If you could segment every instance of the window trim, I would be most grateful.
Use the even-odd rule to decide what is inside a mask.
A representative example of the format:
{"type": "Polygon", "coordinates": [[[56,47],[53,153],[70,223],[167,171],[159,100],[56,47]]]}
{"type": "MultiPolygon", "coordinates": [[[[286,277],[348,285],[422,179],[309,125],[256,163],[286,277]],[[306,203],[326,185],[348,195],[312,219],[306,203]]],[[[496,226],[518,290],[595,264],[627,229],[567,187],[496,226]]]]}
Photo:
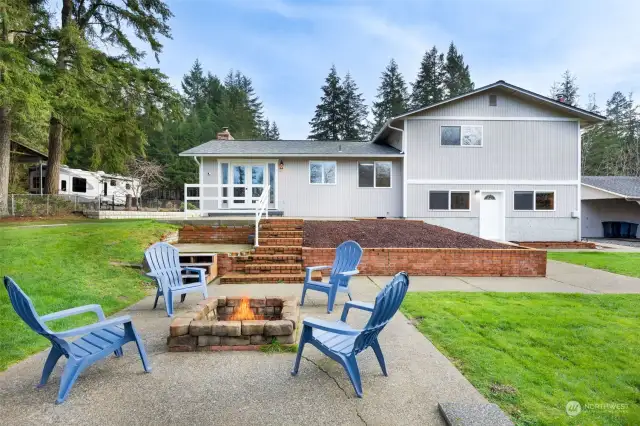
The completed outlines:
{"type": "Polygon", "coordinates": [[[464,190],[452,189],[448,190],[442,189],[428,189],[428,195],[427,199],[428,203],[428,210],[438,212],[470,212],[471,210],[472,197],[471,196],[471,190],[464,190]],[[430,194],[432,192],[448,192],[448,209],[431,209],[430,194]],[[451,192],[458,193],[467,193],[469,196],[469,209],[451,209],[451,192]]]}
{"type": "Polygon", "coordinates": [[[480,148],[484,147],[484,132],[483,125],[479,124],[440,124],[440,138],[439,143],[440,147],[445,148],[480,148]],[[463,131],[463,127],[479,127],[481,130],[481,145],[462,145],[463,131]],[[460,127],[460,145],[442,145],[442,127],[460,127]]]}
{"type": "Polygon", "coordinates": [[[362,189],[393,189],[393,161],[386,161],[382,160],[380,161],[357,161],[356,167],[357,183],[357,188],[362,189]],[[359,168],[361,163],[368,164],[373,163],[374,167],[373,176],[373,187],[364,187],[360,186],[359,175],[359,168]],[[381,187],[377,186],[376,181],[376,172],[378,163],[390,163],[390,186],[386,187],[382,186],[381,187]]]}
{"type": "Polygon", "coordinates": [[[540,190],[524,189],[522,190],[514,190],[512,198],[512,208],[514,212],[555,212],[557,207],[557,190],[540,190]],[[532,192],[533,200],[533,210],[527,209],[515,209],[515,192],[532,192]],[[536,193],[552,193],[554,202],[553,203],[553,209],[536,209],[536,193]]]}
{"type": "MultiPolygon", "coordinates": [[[[311,185],[333,186],[337,185],[337,175],[338,177],[337,168],[337,161],[327,160],[309,160],[308,163],[308,183],[311,185]],[[325,183],[323,182],[319,183],[315,183],[311,182],[311,164],[314,163],[333,163],[335,168],[335,181],[332,183],[325,183]]],[[[324,169],[323,171],[323,177],[324,175],[324,169]]]]}

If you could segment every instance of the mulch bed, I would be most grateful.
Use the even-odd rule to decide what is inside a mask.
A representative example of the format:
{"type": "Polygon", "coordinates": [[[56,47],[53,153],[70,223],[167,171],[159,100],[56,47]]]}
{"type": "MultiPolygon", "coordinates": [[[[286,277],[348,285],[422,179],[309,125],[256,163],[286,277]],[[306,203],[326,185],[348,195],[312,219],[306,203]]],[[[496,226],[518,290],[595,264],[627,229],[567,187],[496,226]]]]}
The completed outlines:
{"type": "Polygon", "coordinates": [[[340,221],[304,221],[303,247],[334,248],[344,241],[353,240],[359,243],[362,248],[470,248],[493,249],[513,249],[517,247],[482,239],[468,234],[414,220],[395,220],[382,219],[378,220],[340,221]]]}

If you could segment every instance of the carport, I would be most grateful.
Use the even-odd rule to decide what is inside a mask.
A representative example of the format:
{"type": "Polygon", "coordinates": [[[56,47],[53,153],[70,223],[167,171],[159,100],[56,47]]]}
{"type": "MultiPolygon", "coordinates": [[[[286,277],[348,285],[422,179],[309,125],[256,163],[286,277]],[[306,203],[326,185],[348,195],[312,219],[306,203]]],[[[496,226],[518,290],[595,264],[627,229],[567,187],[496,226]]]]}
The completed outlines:
{"type": "MultiPolygon", "coordinates": [[[[623,229],[627,227],[624,223],[640,224],[640,177],[628,176],[583,176],[581,192],[581,229],[583,238],[605,238],[603,222],[621,222],[623,229]]],[[[638,233],[636,233],[629,238],[638,238],[638,233]]]]}

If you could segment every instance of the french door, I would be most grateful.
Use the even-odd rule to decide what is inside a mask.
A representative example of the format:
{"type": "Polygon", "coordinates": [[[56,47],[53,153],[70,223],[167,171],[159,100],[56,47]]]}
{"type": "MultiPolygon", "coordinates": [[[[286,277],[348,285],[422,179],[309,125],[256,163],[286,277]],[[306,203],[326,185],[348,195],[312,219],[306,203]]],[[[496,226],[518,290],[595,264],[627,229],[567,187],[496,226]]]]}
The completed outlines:
{"type": "Polygon", "coordinates": [[[231,163],[231,201],[229,208],[254,208],[265,188],[267,164],[259,164],[231,163]]]}

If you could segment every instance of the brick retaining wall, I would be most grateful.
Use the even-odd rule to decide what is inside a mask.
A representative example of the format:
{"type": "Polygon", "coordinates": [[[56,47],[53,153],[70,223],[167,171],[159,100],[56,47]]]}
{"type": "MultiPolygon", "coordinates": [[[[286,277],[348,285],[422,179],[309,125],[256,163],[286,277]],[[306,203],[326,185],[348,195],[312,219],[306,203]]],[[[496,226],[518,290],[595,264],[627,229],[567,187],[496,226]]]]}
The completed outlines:
{"type": "Polygon", "coordinates": [[[574,241],[575,242],[543,241],[538,241],[534,242],[519,242],[518,244],[524,247],[532,248],[537,249],[596,249],[596,244],[592,242],[574,241]]]}
{"type": "Polygon", "coordinates": [[[249,236],[254,234],[254,227],[250,226],[202,226],[186,225],[180,230],[179,237],[179,243],[208,243],[231,244],[250,244],[249,236]]]}
{"type": "MultiPolygon", "coordinates": [[[[545,251],[522,249],[449,249],[419,248],[365,248],[359,268],[362,274],[373,275],[393,275],[398,272],[405,271],[411,275],[440,276],[505,276],[542,277],[546,276],[546,266],[547,260],[545,251]]],[[[317,248],[303,247],[302,253],[304,266],[332,265],[335,254],[335,248],[317,248]]]]}

